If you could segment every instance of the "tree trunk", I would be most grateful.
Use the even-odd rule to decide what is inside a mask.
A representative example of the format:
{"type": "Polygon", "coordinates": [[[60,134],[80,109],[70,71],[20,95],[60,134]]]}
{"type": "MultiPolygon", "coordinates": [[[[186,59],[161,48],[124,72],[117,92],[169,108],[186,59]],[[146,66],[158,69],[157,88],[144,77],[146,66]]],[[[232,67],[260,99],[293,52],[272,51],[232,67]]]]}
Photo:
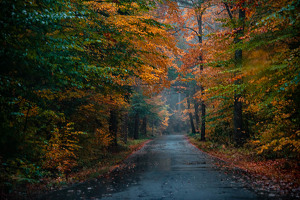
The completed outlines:
{"type": "MultiPolygon", "coordinates": [[[[206,122],[206,106],[204,100],[201,100],[201,141],[203,141],[205,140],[206,122]]],[[[199,34],[198,37],[198,41],[201,45],[203,40],[202,36],[203,34],[202,28],[203,24],[202,21],[202,17],[203,13],[202,12],[197,14],[198,30],[199,34]]],[[[200,57],[199,55],[200,67],[200,74],[204,73],[203,72],[203,58],[202,51],[200,57]]],[[[200,86],[201,95],[204,95],[204,88],[202,82],[200,86]]]]}
{"type": "Polygon", "coordinates": [[[143,135],[146,136],[147,134],[147,117],[145,117],[147,116],[143,117],[142,124],[142,130],[141,130],[143,135]]]}
{"type": "Polygon", "coordinates": [[[181,112],[181,104],[180,106],[181,98],[181,93],[179,91],[178,96],[178,110],[180,114],[181,112]]]}
{"type": "Polygon", "coordinates": [[[195,124],[196,122],[195,129],[196,133],[199,133],[199,127],[200,123],[199,116],[199,104],[195,98],[194,103],[195,117],[195,124]]]}
{"type": "Polygon", "coordinates": [[[152,119],[152,136],[154,136],[154,119],[152,119]]]}
{"type": "Polygon", "coordinates": [[[204,101],[201,101],[201,141],[205,141],[207,139],[205,139],[206,123],[206,104],[205,106],[204,101]]]}
{"type": "Polygon", "coordinates": [[[123,119],[121,129],[122,137],[123,141],[126,145],[127,141],[128,131],[128,113],[126,113],[128,112],[124,113],[122,119],[123,119]]]}
{"type": "Polygon", "coordinates": [[[140,113],[136,112],[134,120],[134,139],[139,139],[139,114],[140,113]]]}
{"type": "Polygon", "coordinates": [[[187,98],[187,102],[189,111],[189,115],[190,121],[192,132],[193,134],[196,133],[194,124],[193,119],[192,113],[190,111],[190,100],[188,96],[187,98]]]}
{"type": "MultiPolygon", "coordinates": [[[[240,91],[235,90],[234,99],[234,135],[235,141],[237,145],[241,145],[243,142],[243,123],[242,108],[241,95],[240,91]]],[[[241,43],[241,41],[239,38],[243,35],[244,27],[245,12],[244,10],[240,8],[239,11],[239,23],[241,23],[241,27],[238,30],[234,39],[235,44],[241,43]]],[[[237,49],[235,52],[235,62],[236,68],[241,68],[242,66],[242,49],[237,49]]],[[[241,85],[243,80],[239,79],[234,82],[235,85],[241,85]]]]}
{"type": "Polygon", "coordinates": [[[109,127],[109,131],[112,136],[113,140],[113,141],[112,145],[115,146],[117,146],[117,124],[118,126],[117,121],[117,115],[115,110],[113,109],[111,109],[110,112],[109,127]]]}

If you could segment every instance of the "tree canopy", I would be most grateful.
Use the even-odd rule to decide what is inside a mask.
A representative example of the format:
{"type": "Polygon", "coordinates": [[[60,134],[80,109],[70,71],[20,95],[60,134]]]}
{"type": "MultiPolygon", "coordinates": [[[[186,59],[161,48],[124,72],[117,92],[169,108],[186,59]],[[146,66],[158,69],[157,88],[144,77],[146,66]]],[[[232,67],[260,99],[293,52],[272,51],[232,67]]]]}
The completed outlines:
{"type": "Polygon", "coordinates": [[[299,50],[299,0],[293,0],[168,0],[164,1],[140,0],[109,0],[105,1],[89,0],[0,0],[0,7],[0,160],[1,164],[0,169],[1,190],[10,191],[20,184],[35,183],[46,177],[67,177],[69,173],[83,166],[100,160],[127,142],[127,137],[138,138],[162,134],[168,128],[170,119],[188,121],[193,134],[199,135],[200,139],[228,145],[245,146],[258,154],[271,158],[286,157],[290,159],[299,159],[300,145],[299,50]],[[172,110],[163,91],[171,86],[177,93],[183,93],[183,100],[179,98],[179,112],[172,110]]]}

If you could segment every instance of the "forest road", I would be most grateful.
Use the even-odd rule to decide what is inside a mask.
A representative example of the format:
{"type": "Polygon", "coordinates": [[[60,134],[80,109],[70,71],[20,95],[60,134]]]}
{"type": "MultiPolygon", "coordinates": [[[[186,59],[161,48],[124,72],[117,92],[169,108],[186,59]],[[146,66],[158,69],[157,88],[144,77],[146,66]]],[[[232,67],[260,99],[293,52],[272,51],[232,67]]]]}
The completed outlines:
{"type": "Polygon", "coordinates": [[[43,199],[68,200],[81,199],[98,199],[113,200],[117,199],[124,200],[133,200],[137,199],[148,200],[174,200],[238,200],[267,199],[257,195],[243,186],[243,182],[237,181],[232,175],[224,173],[224,170],[220,170],[215,164],[216,160],[202,152],[188,142],[184,135],[166,135],[157,138],[147,144],[141,149],[129,157],[125,162],[124,167],[113,171],[108,177],[102,178],[73,186],[69,188],[54,192],[41,198],[43,199]]]}

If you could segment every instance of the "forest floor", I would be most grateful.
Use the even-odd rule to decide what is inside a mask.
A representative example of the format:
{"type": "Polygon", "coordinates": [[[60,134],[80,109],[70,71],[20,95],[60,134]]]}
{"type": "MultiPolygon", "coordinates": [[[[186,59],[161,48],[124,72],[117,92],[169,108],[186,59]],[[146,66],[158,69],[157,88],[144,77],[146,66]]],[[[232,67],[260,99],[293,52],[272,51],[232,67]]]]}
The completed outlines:
{"type": "MultiPolygon", "coordinates": [[[[54,191],[60,190],[64,188],[67,188],[75,184],[85,182],[102,176],[106,176],[108,174],[116,168],[125,160],[132,154],[140,149],[147,143],[151,141],[151,139],[140,139],[138,140],[128,140],[127,144],[121,146],[119,151],[109,153],[109,155],[98,162],[89,167],[83,167],[76,171],[69,174],[68,177],[46,178],[35,184],[28,184],[24,187],[19,187],[11,196],[15,199],[21,199],[26,198],[30,199],[40,195],[41,194],[54,191]]],[[[9,194],[8,199],[11,199],[9,194]]]]}
{"type": "Polygon", "coordinates": [[[210,142],[206,142],[200,141],[192,137],[188,137],[189,141],[195,146],[202,151],[227,163],[226,166],[232,169],[236,169],[237,168],[241,169],[247,173],[251,180],[252,186],[256,191],[274,191],[280,195],[290,195],[296,198],[300,198],[300,168],[299,161],[291,160],[283,158],[279,159],[266,159],[259,156],[254,152],[241,148],[227,147],[224,145],[217,145],[210,142]]]}

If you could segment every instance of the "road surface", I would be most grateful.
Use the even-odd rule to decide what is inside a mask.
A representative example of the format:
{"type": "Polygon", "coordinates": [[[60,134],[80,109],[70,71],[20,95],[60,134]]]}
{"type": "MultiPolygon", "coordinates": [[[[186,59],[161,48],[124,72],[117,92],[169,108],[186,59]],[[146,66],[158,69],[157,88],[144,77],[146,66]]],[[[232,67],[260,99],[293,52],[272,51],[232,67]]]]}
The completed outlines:
{"type": "Polygon", "coordinates": [[[247,200],[267,199],[258,195],[245,187],[243,182],[237,181],[232,175],[224,173],[224,171],[215,166],[215,160],[189,143],[183,135],[169,135],[159,137],[145,145],[143,148],[131,156],[125,162],[125,167],[121,169],[113,171],[108,177],[95,180],[69,188],[54,192],[41,198],[43,199],[68,200],[79,199],[98,199],[113,200],[117,199],[124,200],[130,199],[153,200],[158,200],[162,199],[171,200],[247,200]]]}

